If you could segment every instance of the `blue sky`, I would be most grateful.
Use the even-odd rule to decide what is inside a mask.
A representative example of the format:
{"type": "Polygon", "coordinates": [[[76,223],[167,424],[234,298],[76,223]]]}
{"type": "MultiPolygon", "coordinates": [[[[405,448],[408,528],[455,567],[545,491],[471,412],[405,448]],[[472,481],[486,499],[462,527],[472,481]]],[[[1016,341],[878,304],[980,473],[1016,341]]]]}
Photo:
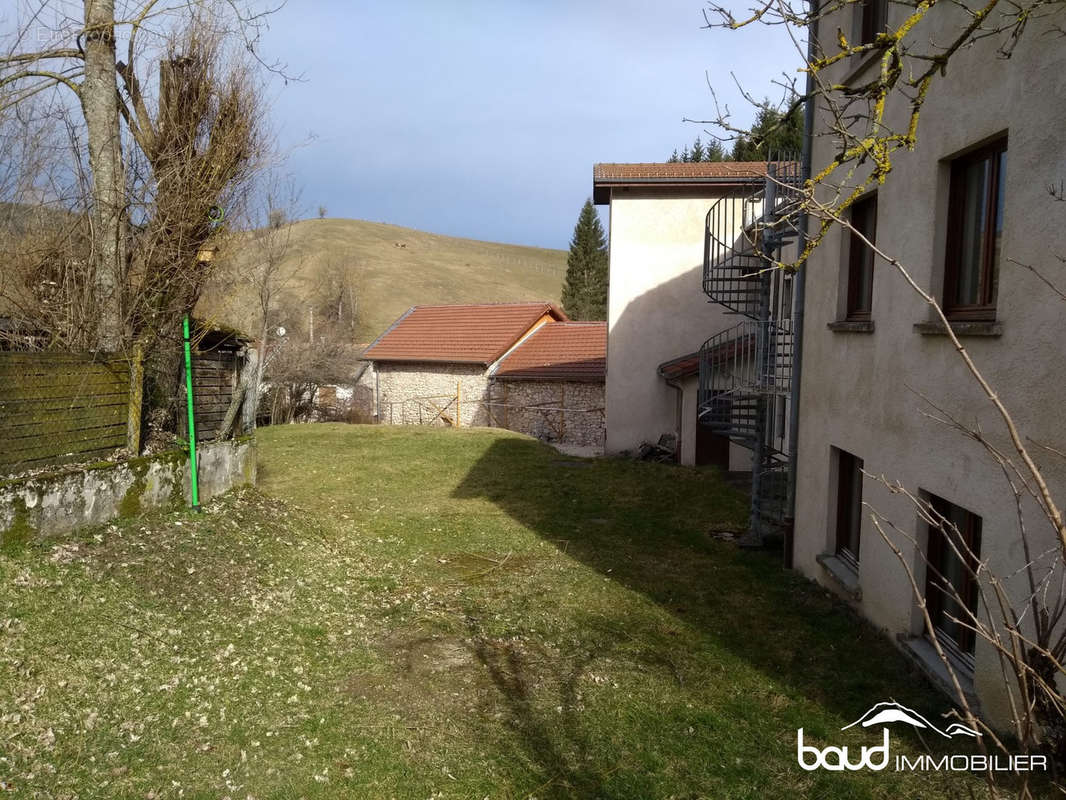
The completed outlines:
{"type": "Polygon", "coordinates": [[[732,71],[754,95],[776,97],[771,81],[800,63],[781,28],[733,32],[704,29],[700,0],[540,1],[396,2],[292,0],[272,20],[263,55],[279,58],[307,80],[276,88],[274,112],[280,143],[289,154],[288,169],[303,187],[303,201],[311,214],[322,203],[331,216],[370,219],[452,235],[549,247],[566,247],[581,205],[591,193],[592,164],[605,161],[657,161],[701,133],[702,126],[682,123],[682,117],[713,117],[707,74],[740,123],[754,116],[735,88],[732,71]]]}

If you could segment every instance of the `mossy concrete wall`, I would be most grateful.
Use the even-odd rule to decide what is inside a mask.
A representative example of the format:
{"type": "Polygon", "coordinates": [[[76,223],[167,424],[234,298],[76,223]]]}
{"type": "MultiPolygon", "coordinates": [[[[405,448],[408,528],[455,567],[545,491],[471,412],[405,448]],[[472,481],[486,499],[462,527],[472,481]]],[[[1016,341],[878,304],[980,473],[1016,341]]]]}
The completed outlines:
{"type": "MultiPolygon", "coordinates": [[[[117,517],[130,517],[155,508],[188,505],[190,493],[189,461],[187,452],[172,451],[119,463],[107,462],[80,469],[0,482],[0,545],[33,537],[50,535],[108,521],[117,517]]],[[[229,442],[207,443],[198,446],[199,475],[199,498],[203,502],[236,486],[256,484],[256,451],[254,439],[249,437],[229,442]]]]}

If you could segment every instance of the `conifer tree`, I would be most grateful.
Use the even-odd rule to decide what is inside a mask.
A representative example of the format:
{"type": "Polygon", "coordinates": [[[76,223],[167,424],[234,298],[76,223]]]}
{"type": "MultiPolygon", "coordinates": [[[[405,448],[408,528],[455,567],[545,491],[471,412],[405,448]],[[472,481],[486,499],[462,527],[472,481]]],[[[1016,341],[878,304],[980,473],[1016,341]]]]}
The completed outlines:
{"type": "Polygon", "coordinates": [[[572,320],[606,320],[608,280],[608,259],[605,235],[598,216],[589,198],[583,206],[573,233],[567,263],[567,270],[562,293],[563,309],[572,320]]]}
{"type": "Polygon", "coordinates": [[[786,119],[782,120],[783,114],[768,104],[760,108],[748,137],[740,137],[734,143],[732,158],[736,161],[761,161],[770,158],[776,159],[793,157],[802,150],[803,121],[798,108],[786,119]]]}
{"type": "Polygon", "coordinates": [[[700,137],[696,137],[690,152],[687,146],[683,148],[681,154],[675,149],[666,163],[717,162],[726,160],[727,155],[720,142],[713,140],[707,144],[703,144],[700,137]]]}
{"type": "Polygon", "coordinates": [[[720,142],[715,139],[705,146],[704,161],[713,162],[719,162],[726,159],[726,155],[720,142]]]}

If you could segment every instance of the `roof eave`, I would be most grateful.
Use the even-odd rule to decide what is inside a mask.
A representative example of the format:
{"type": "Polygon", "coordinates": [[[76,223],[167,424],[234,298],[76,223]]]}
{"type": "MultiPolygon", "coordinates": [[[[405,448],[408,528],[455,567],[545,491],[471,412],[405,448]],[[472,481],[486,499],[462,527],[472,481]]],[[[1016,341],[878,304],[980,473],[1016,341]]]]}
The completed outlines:
{"type": "Polygon", "coordinates": [[[596,376],[588,375],[539,374],[497,374],[492,377],[497,380],[512,381],[559,381],[589,383],[597,383],[605,381],[605,374],[596,376]]]}
{"type": "Polygon", "coordinates": [[[749,176],[720,177],[716,178],[706,177],[683,178],[673,177],[617,178],[594,179],[593,202],[597,205],[604,205],[610,203],[610,193],[612,188],[625,188],[639,186],[653,186],[657,188],[697,188],[703,186],[718,188],[743,188],[763,183],[764,176],[753,175],[749,176]]]}
{"type": "Polygon", "coordinates": [[[460,364],[486,367],[493,362],[482,359],[441,358],[425,357],[375,357],[371,355],[363,355],[364,360],[375,363],[423,363],[446,364],[460,364]]]}

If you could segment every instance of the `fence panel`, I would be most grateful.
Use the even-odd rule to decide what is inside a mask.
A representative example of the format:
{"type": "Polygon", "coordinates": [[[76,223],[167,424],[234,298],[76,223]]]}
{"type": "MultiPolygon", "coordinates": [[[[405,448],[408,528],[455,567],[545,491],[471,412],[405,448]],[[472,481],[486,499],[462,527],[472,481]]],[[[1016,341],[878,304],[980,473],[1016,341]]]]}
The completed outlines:
{"type": "Polygon", "coordinates": [[[126,359],[69,353],[0,351],[0,475],[52,465],[99,459],[126,445],[127,421],[130,398],[130,365],[126,359]]]}
{"type": "MultiPolygon", "coordinates": [[[[195,352],[192,356],[194,410],[197,442],[215,438],[220,429],[234,394],[238,388],[242,360],[236,351],[227,349],[195,352]]],[[[187,437],[187,424],[184,371],[183,366],[177,421],[179,436],[187,437]]]]}

